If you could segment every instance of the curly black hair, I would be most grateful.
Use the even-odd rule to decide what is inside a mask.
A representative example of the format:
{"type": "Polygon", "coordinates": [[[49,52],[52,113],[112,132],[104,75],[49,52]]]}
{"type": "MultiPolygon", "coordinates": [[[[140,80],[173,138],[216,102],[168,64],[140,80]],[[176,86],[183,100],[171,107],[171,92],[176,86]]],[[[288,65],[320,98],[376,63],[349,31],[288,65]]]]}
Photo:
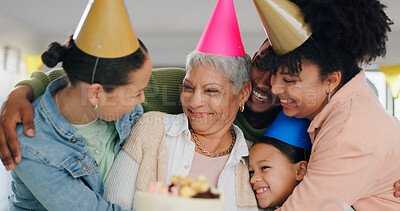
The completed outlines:
{"type": "Polygon", "coordinates": [[[284,55],[277,55],[273,53],[274,60],[272,70],[276,74],[278,67],[287,67],[289,74],[293,75],[298,74],[301,70],[302,59],[306,60],[319,66],[320,68],[320,78],[323,79],[330,73],[337,71],[341,71],[342,75],[341,85],[346,83],[357,74],[361,71],[360,65],[369,63],[378,57],[386,55],[386,48],[387,34],[390,30],[390,25],[394,23],[388,18],[384,11],[386,7],[377,0],[290,0],[299,6],[304,14],[305,20],[311,27],[312,34],[310,38],[299,47],[292,51],[284,55]]]}

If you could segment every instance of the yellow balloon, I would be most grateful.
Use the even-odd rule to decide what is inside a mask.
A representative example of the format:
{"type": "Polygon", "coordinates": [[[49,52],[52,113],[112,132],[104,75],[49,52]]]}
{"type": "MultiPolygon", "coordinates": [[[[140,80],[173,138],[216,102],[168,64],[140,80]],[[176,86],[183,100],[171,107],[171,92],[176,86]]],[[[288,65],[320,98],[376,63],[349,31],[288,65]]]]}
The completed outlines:
{"type": "Polygon", "coordinates": [[[386,81],[391,90],[392,94],[392,95],[394,98],[398,98],[399,97],[400,87],[400,65],[396,65],[392,66],[380,66],[379,69],[384,73],[386,77],[386,81]]]}
{"type": "Polygon", "coordinates": [[[42,64],[41,56],[39,55],[23,55],[26,67],[26,72],[28,77],[33,71],[37,70],[40,70],[43,63],[42,64]]]}

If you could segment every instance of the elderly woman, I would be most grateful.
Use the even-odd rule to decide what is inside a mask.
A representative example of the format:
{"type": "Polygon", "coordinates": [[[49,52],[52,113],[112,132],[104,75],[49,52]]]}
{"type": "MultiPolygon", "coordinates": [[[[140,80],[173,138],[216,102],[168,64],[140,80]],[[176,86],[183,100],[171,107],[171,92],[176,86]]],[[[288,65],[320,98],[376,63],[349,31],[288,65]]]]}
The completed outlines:
{"type": "Polygon", "coordinates": [[[248,149],[242,132],[233,122],[239,109],[242,109],[250,94],[251,88],[250,79],[251,65],[250,56],[234,57],[222,56],[195,51],[188,55],[186,64],[187,72],[183,82],[183,89],[181,95],[182,106],[184,113],[176,115],[170,115],[158,112],[149,112],[142,117],[132,130],[132,134],[117,157],[106,183],[106,198],[119,204],[126,208],[135,207],[135,191],[140,190],[147,190],[150,182],[155,181],[170,183],[169,178],[173,175],[185,174],[194,177],[201,175],[205,175],[212,185],[216,186],[224,192],[225,198],[225,210],[235,210],[252,207],[256,210],[256,201],[248,181],[249,181],[248,170],[244,163],[243,157],[248,155],[248,149]]]}
{"type": "MultiPolygon", "coordinates": [[[[384,6],[378,0],[366,0],[350,1],[344,0],[328,1],[311,0],[307,1],[297,1],[305,16],[305,21],[311,25],[312,36],[297,48],[283,54],[273,45],[276,56],[276,73],[271,80],[273,93],[279,97],[284,113],[288,115],[312,120],[308,130],[313,144],[307,174],[280,209],[285,210],[339,210],[330,205],[337,204],[350,204],[357,210],[399,210],[400,204],[392,195],[393,188],[392,184],[400,167],[400,123],[395,117],[388,115],[373,92],[368,86],[365,77],[365,71],[360,68],[360,64],[371,61],[385,53],[387,34],[389,30],[390,21],[383,10],[384,6]]],[[[272,32],[275,28],[269,28],[272,32]]]]}

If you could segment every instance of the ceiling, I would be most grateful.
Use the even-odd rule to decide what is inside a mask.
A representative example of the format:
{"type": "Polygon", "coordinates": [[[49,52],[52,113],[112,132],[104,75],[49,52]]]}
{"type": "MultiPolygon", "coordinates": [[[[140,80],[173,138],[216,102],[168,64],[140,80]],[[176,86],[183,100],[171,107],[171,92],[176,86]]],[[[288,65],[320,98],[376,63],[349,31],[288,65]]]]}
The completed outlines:
{"type": "MultiPolygon", "coordinates": [[[[194,49],[208,20],[217,0],[124,0],[134,28],[138,36],[145,42],[156,65],[182,65],[187,53],[194,49]]],[[[31,53],[40,53],[49,42],[56,41],[63,42],[75,29],[88,1],[84,0],[3,0],[0,4],[0,24],[0,39],[2,33],[10,37],[9,32],[16,25],[24,28],[15,32],[29,32],[31,36],[36,38],[29,41],[37,43],[37,47],[30,49],[31,53]]],[[[262,25],[252,1],[248,0],[235,0],[235,5],[244,44],[248,53],[252,54],[266,37],[262,25]]],[[[387,13],[395,23],[392,28],[393,32],[389,34],[388,52],[387,59],[378,61],[382,63],[400,63],[400,40],[400,24],[395,24],[400,18],[400,0],[381,0],[388,6],[387,13]]]]}

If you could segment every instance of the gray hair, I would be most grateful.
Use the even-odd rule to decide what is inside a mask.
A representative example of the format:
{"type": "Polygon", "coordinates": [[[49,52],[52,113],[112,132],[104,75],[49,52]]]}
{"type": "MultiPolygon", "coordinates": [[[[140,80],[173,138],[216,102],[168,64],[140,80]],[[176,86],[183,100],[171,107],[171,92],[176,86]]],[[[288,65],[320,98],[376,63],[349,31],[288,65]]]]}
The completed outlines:
{"type": "Polygon", "coordinates": [[[218,70],[225,75],[226,79],[235,87],[234,93],[237,94],[241,89],[245,83],[251,80],[251,59],[249,55],[245,55],[240,57],[231,57],[227,56],[217,55],[195,51],[193,51],[187,55],[186,60],[186,69],[189,74],[192,68],[197,67],[201,65],[212,65],[218,70]]]}

